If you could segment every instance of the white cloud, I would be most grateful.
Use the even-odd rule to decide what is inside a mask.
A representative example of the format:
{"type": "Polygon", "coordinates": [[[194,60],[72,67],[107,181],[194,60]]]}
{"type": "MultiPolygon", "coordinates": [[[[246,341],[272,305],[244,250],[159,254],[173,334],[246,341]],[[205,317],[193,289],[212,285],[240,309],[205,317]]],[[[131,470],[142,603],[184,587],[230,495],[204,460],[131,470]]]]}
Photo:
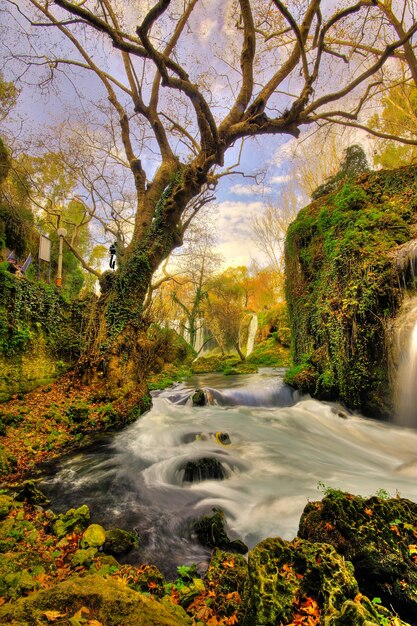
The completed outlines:
{"type": "Polygon", "coordinates": [[[272,188],[266,186],[252,185],[236,184],[231,187],[229,191],[237,195],[244,196],[258,196],[270,193],[272,192],[272,188]]]}
{"type": "Polygon", "coordinates": [[[250,218],[261,211],[264,205],[259,201],[245,202],[239,201],[235,202],[230,200],[219,203],[217,216],[215,219],[216,233],[218,238],[218,243],[216,247],[219,253],[225,257],[224,266],[228,266],[249,265],[252,258],[259,257],[259,252],[254,243],[250,223],[250,218]]]}
{"type": "Polygon", "coordinates": [[[288,182],[292,179],[292,175],[290,174],[281,174],[283,175],[278,175],[273,177],[270,179],[270,183],[275,184],[284,184],[288,182]]]}

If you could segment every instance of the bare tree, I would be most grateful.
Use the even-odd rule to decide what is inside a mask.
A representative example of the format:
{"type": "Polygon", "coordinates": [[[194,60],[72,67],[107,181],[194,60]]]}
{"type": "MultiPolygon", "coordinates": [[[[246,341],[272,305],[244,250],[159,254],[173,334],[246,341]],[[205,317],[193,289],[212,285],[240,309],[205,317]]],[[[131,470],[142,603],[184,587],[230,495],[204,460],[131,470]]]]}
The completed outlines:
{"type": "MultiPolygon", "coordinates": [[[[228,152],[244,138],[271,135],[298,137],[303,126],[328,122],[367,127],[361,116],[365,105],[379,89],[389,60],[401,54],[408,63],[414,63],[413,41],[417,28],[412,12],[406,10],[399,26],[388,14],[389,0],[345,0],[335,7],[333,2],[322,7],[320,0],[292,1],[273,0],[270,5],[262,0],[205,3],[194,0],[159,0],[149,9],[148,4],[106,0],[76,2],[71,0],[2,0],[23,31],[18,44],[29,43],[20,53],[15,42],[12,55],[16,64],[19,60],[23,80],[30,64],[43,68],[44,86],[66,70],[73,79],[83,70],[97,86],[97,99],[107,98],[117,119],[119,138],[117,149],[129,166],[135,195],[134,220],[130,241],[119,249],[118,272],[103,276],[100,310],[100,332],[94,332],[95,342],[90,348],[90,357],[99,356],[106,364],[109,381],[119,385],[131,381],[133,389],[139,368],[137,333],[141,325],[142,306],[153,272],[173,249],[181,245],[188,222],[184,216],[190,203],[206,185],[214,188],[228,152]],[[205,33],[202,27],[217,20],[217,27],[205,33]],[[352,34],[340,41],[341,31],[352,34]]],[[[83,88],[74,82],[74,91],[84,98],[83,88]]],[[[402,141],[415,144],[415,139],[405,137],[402,141]]]]}

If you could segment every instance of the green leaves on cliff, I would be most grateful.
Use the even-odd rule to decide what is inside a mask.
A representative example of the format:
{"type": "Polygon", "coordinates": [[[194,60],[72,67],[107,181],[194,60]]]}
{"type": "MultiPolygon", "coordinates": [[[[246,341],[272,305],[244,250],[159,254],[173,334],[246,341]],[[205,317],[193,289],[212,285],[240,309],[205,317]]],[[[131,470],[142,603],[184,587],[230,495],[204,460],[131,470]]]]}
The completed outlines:
{"type": "Polygon", "coordinates": [[[396,171],[365,173],[353,181],[349,181],[332,194],[318,200],[301,211],[288,230],[286,251],[287,271],[287,296],[294,336],[294,354],[297,371],[293,370],[291,382],[316,395],[341,399],[349,405],[378,414],[386,412],[384,396],[388,387],[384,341],[384,320],[396,311],[401,297],[398,273],[389,256],[389,252],[412,237],[412,222],[416,208],[417,172],[411,167],[396,171]]]}

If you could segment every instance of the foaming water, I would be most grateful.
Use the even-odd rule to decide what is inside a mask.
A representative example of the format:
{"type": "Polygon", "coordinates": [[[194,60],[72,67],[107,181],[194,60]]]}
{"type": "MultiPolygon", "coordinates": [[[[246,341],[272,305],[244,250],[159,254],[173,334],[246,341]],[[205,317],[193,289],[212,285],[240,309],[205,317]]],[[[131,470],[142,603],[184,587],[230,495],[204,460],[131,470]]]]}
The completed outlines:
{"type": "Polygon", "coordinates": [[[139,551],[129,557],[130,561],[154,563],[168,576],[174,576],[177,564],[207,562],[208,551],[197,544],[191,532],[191,521],[217,507],[224,509],[232,538],[237,535],[251,547],[267,536],[279,536],[291,540],[296,534],[300,515],[307,501],[321,498],[317,483],[368,496],[380,489],[417,501],[417,431],[345,414],[337,407],[307,398],[300,400],[283,384],[279,372],[264,371],[260,374],[235,377],[212,375],[200,376],[155,396],[152,410],[106,443],[63,460],[54,475],[44,479],[43,488],[51,498],[53,508],[62,511],[71,506],[88,503],[94,520],[105,525],[138,529],[141,540],[139,551]],[[221,463],[226,479],[183,483],[184,463],[210,457],[221,463]],[[228,401],[194,408],[188,400],[196,387],[209,389],[228,401]],[[231,445],[221,445],[214,436],[220,431],[229,434],[231,445]],[[281,406],[271,406],[272,399],[281,406]]]}

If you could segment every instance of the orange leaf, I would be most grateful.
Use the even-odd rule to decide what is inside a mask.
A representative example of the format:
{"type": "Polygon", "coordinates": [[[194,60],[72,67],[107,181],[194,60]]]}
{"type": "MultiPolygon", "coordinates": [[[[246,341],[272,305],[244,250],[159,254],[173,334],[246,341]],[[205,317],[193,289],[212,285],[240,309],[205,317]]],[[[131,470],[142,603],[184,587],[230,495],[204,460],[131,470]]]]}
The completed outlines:
{"type": "Polygon", "coordinates": [[[237,614],[235,613],[227,620],[227,624],[231,626],[232,626],[238,622],[237,614]]]}
{"type": "Polygon", "coordinates": [[[153,589],[157,588],[157,584],[156,582],[151,580],[148,584],[148,588],[153,589]]]}
{"type": "Polygon", "coordinates": [[[232,559],[228,561],[227,560],[222,563],[222,565],[226,568],[233,568],[235,567],[235,563],[233,559],[232,559]]]}
{"type": "Polygon", "coordinates": [[[326,531],[330,531],[334,530],[334,524],[333,526],[330,522],[326,522],[324,526],[324,527],[326,531]]]}
{"type": "Polygon", "coordinates": [[[364,512],[365,512],[366,515],[371,516],[373,515],[373,510],[370,508],[365,508],[364,512]]]}
{"type": "Polygon", "coordinates": [[[59,611],[53,610],[49,610],[51,611],[46,611],[42,614],[47,618],[48,621],[54,621],[61,617],[65,617],[66,615],[66,613],[60,613],[59,611]]]}

